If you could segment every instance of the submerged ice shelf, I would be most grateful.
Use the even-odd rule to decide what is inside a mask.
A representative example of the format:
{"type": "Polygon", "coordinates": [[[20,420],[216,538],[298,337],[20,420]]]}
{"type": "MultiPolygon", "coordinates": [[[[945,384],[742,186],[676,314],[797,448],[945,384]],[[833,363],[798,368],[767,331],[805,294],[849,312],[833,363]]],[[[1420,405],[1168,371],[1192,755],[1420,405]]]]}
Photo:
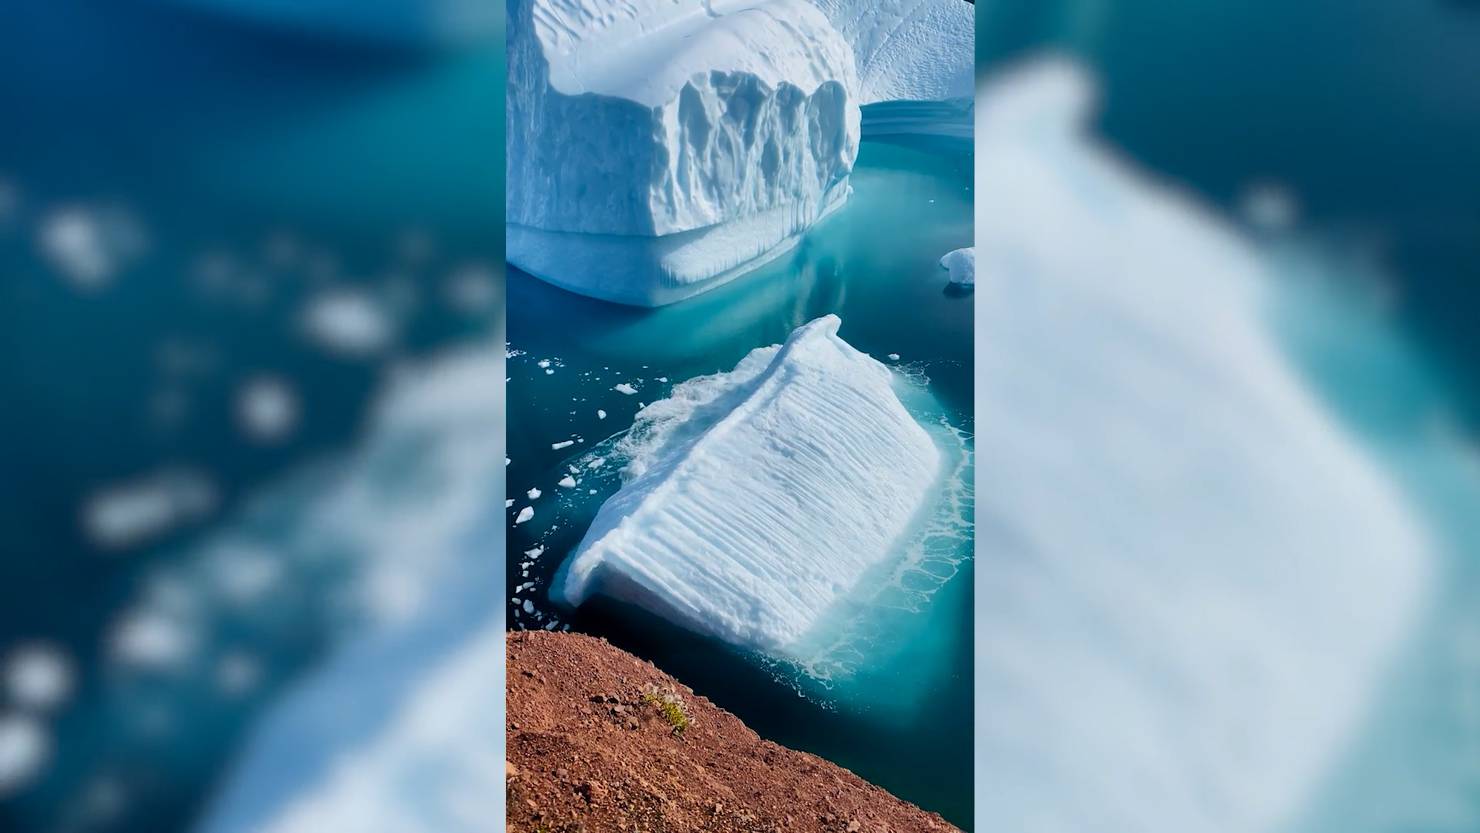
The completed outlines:
{"type": "Polygon", "coordinates": [[[835,604],[845,601],[868,571],[886,561],[909,530],[942,472],[942,452],[896,397],[892,372],[838,337],[839,320],[831,314],[798,328],[783,345],[755,349],[730,372],[688,381],[642,411],[622,450],[631,460],[623,474],[623,488],[605,503],[551,589],[556,600],[574,607],[598,593],[640,606],[690,630],[781,656],[817,627],[835,604]]]}
{"type": "Polygon", "coordinates": [[[639,306],[664,305],[708,290],[774,259],[847,199],[867,104],[882,108],[871,121],[880,132],[901,132],[938,120],[944,127],[923,129],[950,134],[969,119],[974,35],[972,6],[962,0],[896,0],[881,4],[818,0],[635,0],[615,6],[591,0],[516,0],[510,5],[507,242],[509,262],[543,280],[584,295],[639,306]]]}

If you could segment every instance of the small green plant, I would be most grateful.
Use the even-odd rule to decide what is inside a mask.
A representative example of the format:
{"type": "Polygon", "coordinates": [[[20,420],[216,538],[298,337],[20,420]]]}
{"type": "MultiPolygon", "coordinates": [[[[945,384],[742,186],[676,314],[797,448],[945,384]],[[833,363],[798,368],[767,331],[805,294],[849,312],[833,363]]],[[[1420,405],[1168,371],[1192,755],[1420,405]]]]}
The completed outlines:
{"type": "Polygon", "coordinates": [[[649,684],[640,698],[644,704],[654,706],[658,712],[670,726],[675,735],[681,735],[692,723],[683,706],[683,699],[677,692],[670,689],[660,690],[657,686],[649,684]]]}

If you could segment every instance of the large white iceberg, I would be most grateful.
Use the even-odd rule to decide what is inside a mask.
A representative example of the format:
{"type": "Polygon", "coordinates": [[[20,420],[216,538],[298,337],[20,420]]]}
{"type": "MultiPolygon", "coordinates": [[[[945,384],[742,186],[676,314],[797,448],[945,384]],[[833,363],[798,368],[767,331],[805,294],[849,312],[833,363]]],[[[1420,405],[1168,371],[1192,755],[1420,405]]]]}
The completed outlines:
{"type": "Polygon", "coordinates": [[[1258,833],[1291,828],[1342,754],[1356,742],[1396,651],[1422,613],[1433,553],[1426,532],[1392,482],[1306,386],[1270,330],[1269,312],[1287,300],[1265,257],[1206,209],[1131,169],[1085,134],[1092,89],[1074,68],[1056,63],[1025,70],[984,89],[977,125],[980,193],[976,240],[979,257],[977,387],[981,471],[977,573],[978,827],[1027,833],[1088,829],[1106,833],[1258,833]]]}
{"type": "Polygon", "coordinates": [[[941,473],[942,456],[931,438],[898,401],[889,369],[841,340],[837,316],[826,316],[797,329],[783,345],[755,349],[730,372],[692,380],[642,411],[622,450],[631,456],[621,490],[605,503],[551,590],[555,599],[575,607],[597,592],[643,607],[686,628],[746,647],[785,657],[855,589],[870,569],[886,561],[909,531],[941,473]]]}
{"type": "Polygon", "coordinates": [[[534,275],[582,294],[637,305],[662,305],[705,290],[773,257],[846,198],[860,133],[859,88],[852,51],[824,14],[805,0],[633,0],[616,5],[583,0],[511,0],[509,26],[507,238],[509,260],[534,275]]]}
{"type": "Polygon", "coordinates": [[[974,95],[975,51],[975,5],[964,0],[814,0],[855,51],[863,105],[900,101],[920,102],[970,98],[974,95]]]}

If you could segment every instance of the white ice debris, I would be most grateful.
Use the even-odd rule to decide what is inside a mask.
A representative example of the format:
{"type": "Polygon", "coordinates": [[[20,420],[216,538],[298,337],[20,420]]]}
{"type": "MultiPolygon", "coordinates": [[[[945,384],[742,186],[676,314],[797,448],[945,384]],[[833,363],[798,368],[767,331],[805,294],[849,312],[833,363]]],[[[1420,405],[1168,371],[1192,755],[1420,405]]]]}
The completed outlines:
{"type": "Polygon", "coordinates": [[[260,376],[247,380],[239,389],[237,395],[237,408],[238,420],[247,436],[256,442],[267,443],[280,442],[288,437],[296,427],[299,416],[299,400],[293,388],[284,380],[275,376],[260,376]]]}
{"type": "Polygon", "coordinates": [[[557,442],[551,445],[552,450],[561,450],[573,446],[576,442],[573,440],[567,440],[563,441],[557,442]]]}
{"type": "Polygon", "coordinates": [[[571,476],[567,475],[560,480],[557,485],[562,488],[574,488],[577,484],[575,479],[571,476]]]}
{"type": "Polygon", "coordinates": [[[845,200],[860,133],[860,94],[853,51],[823,13],[806,0],[635,0],[616,5],[596,0],[514,0],[509,6],[508,258],[520,268],[570,290],[618,302],[649,306],[673,302],[713,287],[773,258],[796,242],[798,235],[845,200]]]}
{"type": "Polygon", "coordinates": [[[1216,214],[1126,164],[1118,151],[1099,146],[1086,123],[1094,94],[1084,77],[1068,64],[1037,64],[984,87],[978,117],[977,178],[992,188],[976,215],[987,303],[980,303],[976,360],[979,470],[978,529],[976,652],[978,821],[982,830],[1094,830],[1100,833],[1199,833],[1289,830],[1360,735],[1398,650],[1424,608],[1433,555],[1422,524],[1366,449],[1308,386],[1269,323],[1290,282],[1216,214]]]}
{"type": "Polygon", "coordinates": [[[369,292],[353,288],[337,288],[322,291],[310,299],[303,312],[302,324],[305,334],[318,345],[330,352],[349,357],[363,357],[376,354],[390,346],[396,335],[396,327],[389,311],[369,292]]]}
{"type": "Polygon", "coordinates": [[[38,246],[45,260],[76,290],[87,293],[95,292],[108,286],[122,269],[143,254],[146,247],[144,232],[138,220],[126,210],[115,207],[69,206],[54,210],[42,219],[38,233],[38,246]]]}
{"type": "Polygon", "coordinates": [[[530,488],[526,493],[529,499],[533,500],[539,498],[542,494],[541,490],[537,488],[530,488]]]}
{"type": "Polygon", "coordinates": [[[603,420],[607,418],[607,412],[602,409],[598,409],[596,413],[599,420],[603,420]]]}
{"type": "Polygon", "coordinates": [[[613,389],[617,392],[627,395],[634,395],[637,393],[637,389],[629,383],[618,383],[613,389]]]}
{"type": "Polygon", "coordinates": [[[162,610],[144,608],[127,615],[117,624],[111,636],[111,651],[115,660],[128,667],[156,670],[174,669],[190,657],[198,646],[198,635],[193,625],[181,617],[162,610]]]}
{"type": "Polygon", "coordinates": [[[109,549],[121,549],[136,546],[158,538],[187,524],[202,520],[216,508],[217,496],[215,485],[202,474],[189,470],[170,469],[147,475],[133,481],[109,487],[90,497],[83,507],[83,527],[89,538],[98,546],[109,549]]]}
{"type": "Polygon", "coordinates": [[[42,724],[34,716],[17,714],[0,714],[0,798],[9,797],[27,786],[40,775],[51,755],[51,740],[42,724]]]}
{"type": "Polygon", "coordinates": [[[975,272],[975,247],[956,249],[942,257],[940,263],[941,267],[949,270],[949,281],[953,284],[965,286],[974,286],[975,272]]]}
{"type": "Polygon", "coordinates": [[[621,491],[607,500],[551,591],[558,600],[575,607],[596,592],[640,605],[685,627],[738,644],[781,654],[811,631],[831,605],[847,597],[866,571],[888,558],[922,506],[941,469],[941,454],[928,434],[899,403],[890,370],[840,339],[838,317],[827,315],[796,330],[785,344],[753,350],[732,372],[692,380],[675,387],[670,397],[648,406],[621,447],[629,459],[621,491]]]}
{"type": "Polygon", "coordinates": [[[519,512],[515,520],[515,524],[517,525],[525,523],[533,519],[535,513],[533,507],[524,507],[519,512]]]}
{"type": "Polygon", "coordinates": [[[73,671],[71,663],[65,654],[50,645],[35,644],[23,646],[12,651],[5,664],[4,673],[5,689],[12,703],[32,711],[50,711],[62,705],[71,694],[73,687],[73,671]]]}

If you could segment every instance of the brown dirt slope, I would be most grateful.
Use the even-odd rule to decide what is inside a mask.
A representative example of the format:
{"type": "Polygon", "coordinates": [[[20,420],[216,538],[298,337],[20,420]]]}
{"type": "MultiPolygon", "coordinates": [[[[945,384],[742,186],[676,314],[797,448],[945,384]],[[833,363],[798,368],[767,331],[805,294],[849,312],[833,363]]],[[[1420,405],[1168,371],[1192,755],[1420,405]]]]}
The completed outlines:
{"type": "Polygon", "coordinates": [[[830,762],[761,739],[737,719],[649,664],[594,637],[543,632],[511,632],[508,637],[508,830],[512,833],[844,833],[946,833],[958,830],[937,815],[924,812],[830,762]],[[680,732],[671,725],[686,718],[690,724],[680,732]]]}

